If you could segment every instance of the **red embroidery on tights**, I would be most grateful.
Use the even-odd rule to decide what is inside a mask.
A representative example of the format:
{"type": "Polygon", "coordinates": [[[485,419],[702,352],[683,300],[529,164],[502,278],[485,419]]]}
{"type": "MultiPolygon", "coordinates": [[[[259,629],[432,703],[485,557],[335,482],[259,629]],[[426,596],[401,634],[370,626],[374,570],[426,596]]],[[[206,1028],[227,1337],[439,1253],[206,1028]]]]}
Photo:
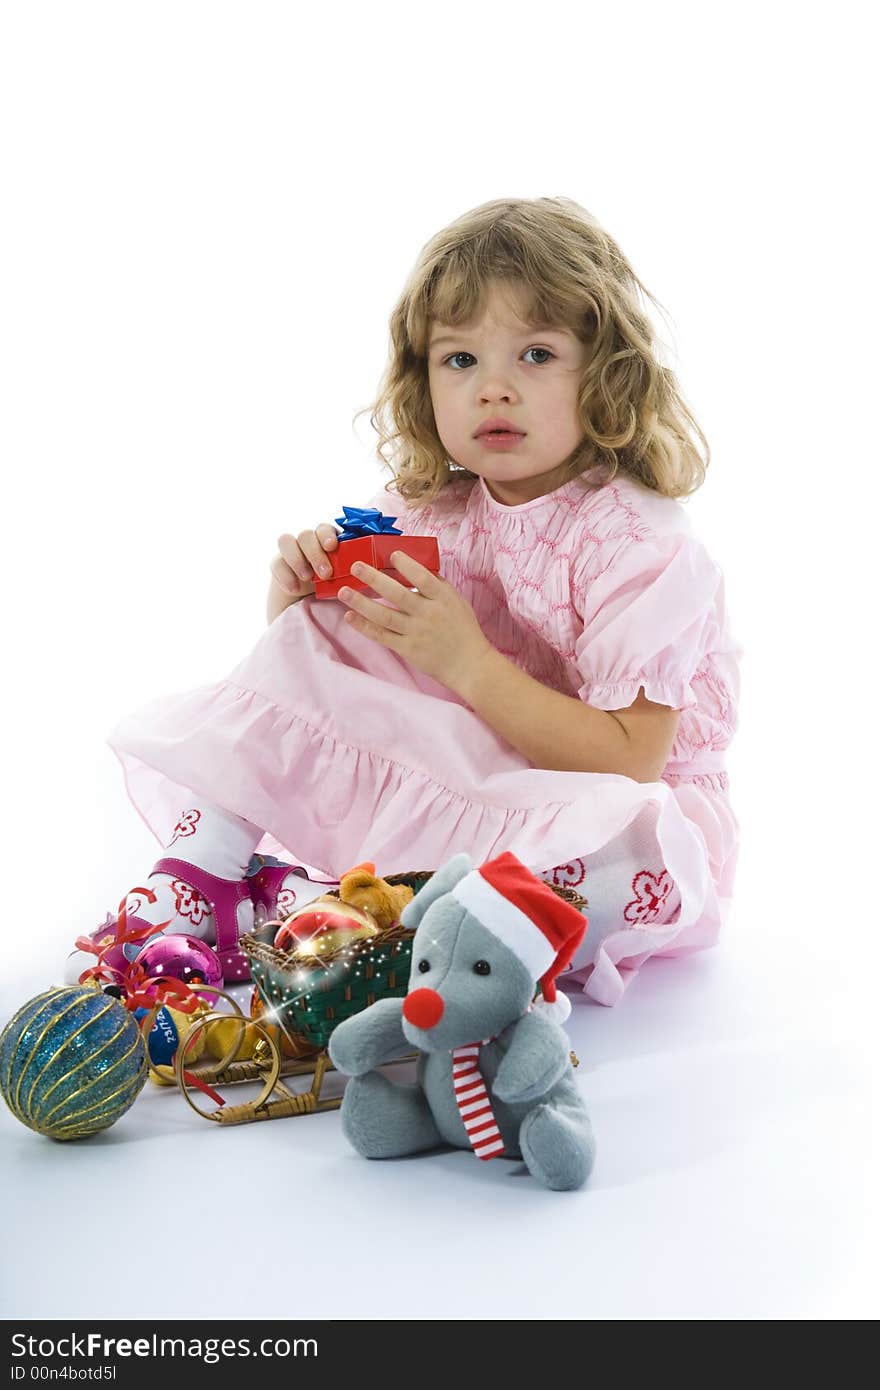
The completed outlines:
{"type": "Polygon", "coordinates": [[[180,879],[173,879],[171,885],[175,898],[175,904],[177,915],[184,918],[194,926],[200,927],[211,912],[211,907],[207,900],[195,889],[180,879]]]}
{"type": "Polygon", "coordinates": [[[564,886],[575,888],[586,880],[586,865],[584,859],[576,859],[565,864],[559,865],[541,876],[544,880],[556,886],[564,886]]]}
{"type": "Polygon", "coordinates": [[[276,916],[282,918],[290,914],[296,905],[297,894],[292,888],[283,888],[278,891],[276,905],[276,916]]]}
{"type": "Polygon", "coordinates": [[[624,907],[624,916],[627,921],[634,924],[643,924],[656,921],[663,911],[667,899],[674,885],[671,877],[665,868],[657,876],[646,870],[640,871],[633,877],[632,890],[637,896],[624,907]]]}
{"type": "Polygon", "coordinates": [[[201,812],[196,808],[183,813],[174,828],[174,832],[168,846],[173,845],[176,839],[196,834],[197,824],[201,817],[201,812]]]}

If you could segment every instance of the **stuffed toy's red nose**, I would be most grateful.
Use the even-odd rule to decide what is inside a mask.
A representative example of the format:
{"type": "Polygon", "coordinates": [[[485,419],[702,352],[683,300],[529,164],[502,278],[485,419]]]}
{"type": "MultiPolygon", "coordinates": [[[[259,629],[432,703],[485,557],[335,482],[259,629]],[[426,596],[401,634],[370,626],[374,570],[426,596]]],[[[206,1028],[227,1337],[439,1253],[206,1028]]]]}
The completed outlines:
{"type": "Polygon", "coordinates": [[[421,1029],[430,1029],[438,1023],[444,1012],[444,1004],[440,995],[432,989],[422,987],[406,995],[403,1004],[403,1015],[408,1022],[421,1029]]]}

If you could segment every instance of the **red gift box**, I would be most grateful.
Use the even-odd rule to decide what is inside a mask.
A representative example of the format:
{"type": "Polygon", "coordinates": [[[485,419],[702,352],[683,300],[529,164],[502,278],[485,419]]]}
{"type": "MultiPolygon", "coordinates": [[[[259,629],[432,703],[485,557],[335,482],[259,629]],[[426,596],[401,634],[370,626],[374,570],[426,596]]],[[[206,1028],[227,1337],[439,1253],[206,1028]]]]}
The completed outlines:
{"type": "Polygon", "coordinates": [[[397,550],[405,553],[435,573],[439,573],[439,546],[436,538],[385,534],[354,538],[340,542],[336,550],[325,555],[332,568],[332,577],[327,579],[315,578],[315,598],[335,598],[343,586],[362,592],[376,592],[367,581],[351,576],[351,566],[358,562],[364,562],[381,571],[407,588],[411,588],[411,580],[397,571],[391,564],[390,558],[397,550]]]}

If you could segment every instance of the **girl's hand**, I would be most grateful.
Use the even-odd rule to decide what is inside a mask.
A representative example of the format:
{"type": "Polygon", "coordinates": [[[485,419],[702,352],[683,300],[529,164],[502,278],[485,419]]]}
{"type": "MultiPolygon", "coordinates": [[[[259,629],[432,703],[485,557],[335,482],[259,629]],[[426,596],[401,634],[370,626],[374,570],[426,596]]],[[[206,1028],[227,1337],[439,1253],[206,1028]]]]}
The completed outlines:
{"type": "Polygon", "coordinates": [[[331,524],[318,524],[317,529],[302,531],[296,538],[288,534],[281,535],[278,540],[279,552],[269,565],[275,583],[287,594],[299,599],[314,592],[314,577],[329,578],[331,571],[324,552],[332,551],[338,544],[337,531],[331,524]]]}
{"type": "Polygon", "coordinates": [[[472,675],[474,666],[493,648],[484,635],[471,606],[452,585],[403,552],[393,552],[390,563],[419,590],[415,593],[384,573],[365,563],[356,563],[351,574],[367,583],[383,598],[394,604],[394,608],[387,607],[350,588],[339,589],[338,598],[353,610],[344,617],[357,631],[399,653],[409,664],[445,685],[456,694],[472,675]]]}

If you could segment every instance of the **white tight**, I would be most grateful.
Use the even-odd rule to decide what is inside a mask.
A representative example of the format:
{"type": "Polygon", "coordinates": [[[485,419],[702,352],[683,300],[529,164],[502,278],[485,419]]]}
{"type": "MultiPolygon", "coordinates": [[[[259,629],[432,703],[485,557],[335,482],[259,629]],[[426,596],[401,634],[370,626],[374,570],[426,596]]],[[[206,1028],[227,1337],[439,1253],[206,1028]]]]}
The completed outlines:
{"type": "Polygon", "coordinates": [[[680,893],[662,863],[654,829],[657,812],[646,806],[627,829],[599,851],[543,872],[537,876],[554,885],[574,888],[587,902],[588,930],[564,978],[577,978],[588,971],[604,938],[611,932],[624,927],[667,923],[680,908],[680,893]]]}
{"type": "MultiPolygon", "coordinates": [[[[667,923],[680,908],[680,895],[661,861],[654,829],[656,812],[646,806],[626,830],[597,852],[542,871],[538,876],[554,885],[574,888],[587,902],[588,930],[567,975],[589,968],[604,937],[622,927],[667,923]]],[[[208,802],[190,803],[181,813],[166,851],[209,872],[230,879],[242,878],[263,831],[238,817],[208,802]]],[[[156,903],[147,903],[141,895],[129,893],[129,911],[155,923],[173,917],[169,931],[182,931],[213,941],[213,919],[205,901],[195,890],[188,891],[181,880],[157,874],[147,884],[157,895],[156,903]]],[[[240,904],[239,914],[251,913],[250,920],[240,922],[241,930],[252,929],[252,910],[249,903],[240,904]]],[[[308,881],[296,875],[289,880],[294,888],[303,889],[308,881]]]]}

